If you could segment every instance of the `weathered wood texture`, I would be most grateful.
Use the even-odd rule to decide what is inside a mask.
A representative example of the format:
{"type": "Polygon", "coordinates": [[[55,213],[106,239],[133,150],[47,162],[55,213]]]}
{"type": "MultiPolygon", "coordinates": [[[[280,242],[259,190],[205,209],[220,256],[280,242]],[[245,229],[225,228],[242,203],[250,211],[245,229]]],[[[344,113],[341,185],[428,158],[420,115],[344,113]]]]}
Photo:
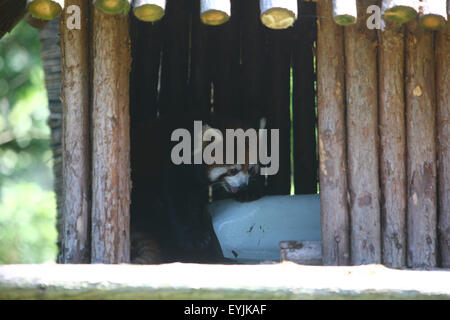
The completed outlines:
{"type": "Polygon", "coordinates": [[[406,145],[404,79],[404,29],[399,24],[388,23],[387,28],[379,33],[380,44],[379,49],[379,109],[380,122],[379,126],[380,142],[380,176],[382,197],[381,206],[383,263],[388,266],[398,268],[406,265],[406,145]]]}
{"type": "Polygon", "coordinates": [[[303,265],[322,265],[322,248],[321,241],[285,241],[280,243],[280,260],[284,262],[288,261],[303,265]]]}
{"type": "Polygon", "coordinates": [[[404,23],[414,19],[419,11],[419,7],[420,3],[419,1],[401,0],[382,0],[382,13],[383,17],[386,21],[390,21],[398,23],[404,23]]]}
{"type": "Polygon", "coordinates": [[[129,37],[128,16],[114,15],[106,15],[95,8],[93,18],[93,32],[92,36],[93,58],[93,71],[92,136],[92,242],[91,263],[125,263],[129,261],[129,219],[130,191],[131,187],[129,158],[130,154],[129,129],[129,75],[131,62],[129,37]]]}
{"type": "Polygon", "coordinates": [[[437,33],[436,46],[436,69],[437,103],[437,127],[438,149],[438,162],[439,214],[438,219],[439,243],[441,262],[441,266],[445,268],[450,268],[450,90],[449,86],[450,82],[450,24],[448,24],[437,33]]]}
{"type": "Polygon", "coordinates": [[[66,2],[67,6],[76,5],[80,8],[82,22],[80,30],[67,28],[67,16],[64,11],[61,20],[61,44],[62,72],[63,134],[62,140],[63,152],[63,164],[62,173],[63,185],[62,194],[63,234],[61,252],[61,263],[88,263],[90,259],[90,201],[91,194],[90,181],[90,146],[89,139],[90,99],[89,40],[89,0],[71,0],[66,2]]]}
{"type": "Polygon", "coordinates": [[[259,299],[435,299],[450,299],[450,271],[421,271],[388,269],[382,266],[334,267],[301,266],[289,263],[270,265],[235,265],[231,266],[217,265],[176,264],[154,266],[106,265],[16,265],[0,266],[0,299],[179,299],[183,300],[196,299],[242,299],[246,300],[259,299]]]}
{"type": "Polygon", "coordinates": [[[436,267],[436,199],[436,169],[435,100],[435,74],[434,41],[433,32],[422,30],[415,21],[408,24],[406,43],[406,101],[407,115],[406,119],[407,135],[407,190],[408,194],[407,205],[408,209],[407,216],[407,241],[408,245],[407,258],[407,265],[411,267],[436,267]]]}
{"type": "Polygon", "coordinates": [[[350,265],[349,218],[347,199],[347,177],[345,115],[345,82],[344,47],[343,30],[329,18],[332,13],[332,0],[324,0],[317,3],[317,55],[317,90],[318,112],[319,169],[320,184],[322,243],[323,265],[350,265]]]}
{"type": "Polygon", "coordinates": [[[366,0],[358,2],[358,15],[361,17],[356,24],[345,28],[346,83],[347,105],[347,139],[349,190],[350,198],[351,232],[351,258],[354,265],[374,263],[381,263],[381,227],[380,222],[378,152],[378,121],[377,76],[377,55],[376,51],[377,39],[376,31],[366,28],[367,15],[366,8],[377,1],[366,0]]]}
{"type": "Polygon", "coordinates": [[[316,7],[315,3],[302,3],[301,10],[303,17],[297,21],[294,26],[293,45],[292,67],[293,73],[292,111],[293,129],[294,182],[296,194],[310,194],[317,193],[318,174],[317,169],[316,134],[316,94],[314,86],[315,74],[315,68],[314,44],[317,37],[316,22],[316,7]]]}
{"type": "Polygon", "coordinates": [[[181,111],[185,111],[187,107],[187,90],[188,72],[189,50],[190,43],[189,40],[189,18],[192,7],[189,0],[170,0],[167,2],[166,13],[162,21],[163,25],[163,45],[160,94],[160,107],[159,111],[161,115],[173,114],[181,111]]]}
{"type": "Polygon", "coordinates": [[[58,232],[58,238],[57,242],[58,248],[58,256],[57,260],[61,261],[61,249],[63,233],[62,192],[62,105],[60,97],[61,95],[61,69],[60,30],[60,24],[59,19],[54,19],[48,23],[46,27],[40,32],[39,36],[41,44],[41,55],[45,78],[45,82],[50,112],[48,123],[51,131],[50,144],[53,154],[53,170],[54,180],[53,185],[56,196],[57,218],[57,223],[56,227],[58,232]]]}
{"type": "Polygon", "coordinates": [[[335,22],[341,25],[347,25],[351,24],[356,23],[358,14],[357,13],[357,0],[333,0],[333,18],[335,22]]]}

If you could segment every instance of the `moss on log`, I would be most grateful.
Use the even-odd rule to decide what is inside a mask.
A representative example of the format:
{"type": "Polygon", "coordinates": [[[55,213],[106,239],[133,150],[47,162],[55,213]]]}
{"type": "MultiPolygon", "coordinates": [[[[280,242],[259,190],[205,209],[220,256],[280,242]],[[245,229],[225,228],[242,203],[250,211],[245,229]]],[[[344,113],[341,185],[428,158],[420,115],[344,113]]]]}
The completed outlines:
{"type": "Polygon", "coordinates": [[[38,19],[45,20],[52,20],[60,15],[64,6],[64,0],[32,0],[28,2],[28,10],[32,16],[38,19]]]}

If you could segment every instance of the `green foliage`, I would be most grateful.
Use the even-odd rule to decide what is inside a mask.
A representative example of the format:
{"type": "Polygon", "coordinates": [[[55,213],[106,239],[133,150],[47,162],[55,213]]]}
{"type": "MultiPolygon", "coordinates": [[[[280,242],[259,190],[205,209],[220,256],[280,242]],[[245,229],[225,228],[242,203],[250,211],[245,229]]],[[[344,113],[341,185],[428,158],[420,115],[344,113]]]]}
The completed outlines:
{"type": "Polygon", "coordinates": [[[55,244],[56,240],[55,221],[56,217],[55,198],[52,191],[52,155],[49,143],[50,130],[47,124],[49,113],[39,46],[38,31],[22,22],[11,33],[0,40],[0,263],[27,263],[54,260],[56,252],[55,244]]]}

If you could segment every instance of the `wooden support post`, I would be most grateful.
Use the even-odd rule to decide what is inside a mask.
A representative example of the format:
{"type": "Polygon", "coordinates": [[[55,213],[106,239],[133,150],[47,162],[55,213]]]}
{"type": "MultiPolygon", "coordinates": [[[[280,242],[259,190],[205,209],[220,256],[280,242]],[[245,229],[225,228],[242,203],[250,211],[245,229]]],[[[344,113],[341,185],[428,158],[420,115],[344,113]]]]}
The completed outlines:
{"type": "Polygon", "coordinates": [[[211,100],[210,96],[211,90],[209,75],[208,56],[208,37],[207,26],[201,22],[200,15],[200,3],[197,1],[193,1],[193,5],[191,21],[191,47],[190,54],[189,83],[190,101],[189,110],[198,114],[209,114],[211,109],[211,100]]]}
{"type": "Polygon", "coordinates": [[[33,17],[43,20],[52,20],[60,15],[64,6],[64,0],[28,0],[28,10],[33,17]]]}
{"type": "Polygon", "coordinates": [[[268,193],[274,195],[285,195],[290,194],[291,184],[290,155],[291,128],[290,113],[290,72],[291,52],[290,48],[292,39],[292,33],[288,31],[281,32],[277,30],[265,29],[266,35],[266,46],[267,53],[265,69],[265,89],[264,93],[266,101],[267,111],[267,121],[269,129],[279,129],[279,170],[277,174],[268,177],[268,193]]]}
{"type": "Polygon", "coordinates": [[[439,223],[438,227],[439,235],[439,243],[441,262],[442,268],[450,268],[450,90],[449,86],[450,80],[450,24],[448,24],[437,33],[436,44],[436,64],[437,108],[437,118],[438,155],[439,207],[439,223]]]}
{"type": "Polygon", "coordinates": [[[92,49],[93,72],[92,133],[92,241],[91,263],[128,263],[130,258],[129,227],[129,219],[130,191],[131,187],[129,158],[130,154],[129,127],[129,75],[131,60],[130,53],[128,16],[116,15],[107,15],[95,8],[93,18],[93,24],[92,49]]]}
{"type": "Polygon", "coordinates": [[[348,25],[356,23],[357,19],[357,9],[356,0],[333,0],[333,18],[336,23],[340,25],[348,25]]]}
{"type": "Polygon", "coordinates": [[[190,40],[189,34],[190,30],[189,23],[189,17],[191,13],[192,6],[190,0],[173,0],[167,2],[166,15],[163,21],[163,47],[161,77],[160,102],[160,114],[165,115],[186,110],[187,104],[187,92],[189,52],[190,40]]]}
{"type": "Polygon", "coordinates": [[[239,90],[240,47],[240,41],[236,41],[240,36],[240,30],[239,9],[241,0],[232,0],[232,14],[229,22],[225,25],[215,28],[208,28],[208,37],[209,47],[208,58],[209,62],[210,76],[213,86],[212,98],[213,102],[214,112],[219,115],[230,116],[237,119],[242,117],[242,108],[240,107],[239,90]]]}
{"type": "Polygon", "coordinates": [[[434,36],[432,32],[423,30],[415,20],[408,25],[406,43],[406,101],[407,115],[406,119],[407,135],[407,184],[408,200],[407,205],[408,209],[407,216],[407,242],[408,246],[407,257],[407,266],[412,267],[436,267],[436,224],[437,220],[436,207],[436,147],[435,124],[435,70],[434,47],[434,36]]]}
{"type": "Polygon", "coordinates": [[[404,79],[404,28],[398,24],[388,22],[387,28],[379,33],[380,44],[379,49],[379,86],[380,108],[379,112],[380,120],[379,130],[380,134],[380,165],[382,201],[381,200],[382,231],[383,263],[390,267],[398,268],[406,266],[406,149],[404,79]]]}
{"type": "Polygon", "coordinates": [[[317,91],[318,113],[319,163],[322,241],[323,265],[350,265],[349,216],[347,202],[347,176],[345,118],[345,85],[344,42],[342,29],[330,19],[332,12],[332,0],[325,0],[317,2],[317,14],[318,18],[317,25],[317,91]]]}
{"type": "Polygon", "coordinates": [[[124,15],[129,12],[130,6],[132,0],[93,0],[93,2],[97,8],[104,12],[104,13],[111,14],[124,14],[124,15]]]}
{"type": "Polygon", "coordinates": [[[242,1],[241,8],[241,50],[242,68],[241,81],[242,85],[241,98],[241,105],[244,117],[255,124],[261,117],[266,116],[265,107],[266,106],[264,97],[262,93],[264,90],[265,59],[264,52],[264,26],[261,24],[259,10],[259,0],[242,1]]]}
{"type": "Polygon", "coordinates": [[[446,23],[447,19],[447,15],[446,0],[422,0],[420,4],[419,24],[424,28],[428,30],[439,30],[446,23]]]}
{"type": "Polygon", "coordinates": [[[310,3],[303,3],[301,7],[303,18],[298,20],[294,26],[293,53],[293,103],[292,107],[293,117],[293,130],[294,176],[295,194],[310,194],[317,193],[317,184],[318,180],[316,142],[316,95],[314,85],[316,76],[314,66],[315,61],[314,52],[314,46],[317,31],[316,26],[316,3],[308,2],[310,3]]]}
{"type": "Polygon", "coordinates": [[[401,0],[382,0],[382,13],[384,20],[398,23],[402,24],[412,20],[416,17],[419,11],[419,1],[401,0]]]}
{"type": "Polygon", "coordinates": [[[351,226],[351,256],[353,265],[379,263],[381,262],[381,241],[380,206],[378,158],[378,126],[377,71],[377,57],[376,53],[377,35],[375,30],[369,30],[366,26],[367,15],[366,11],[367,7],[377,3],[372,0],[360,0],[358,4],[358,12],[361,17],[356,24],[345,28],[346,80],[347,104],[347,143],[349,176],[349,182],[351,226]]]}
{"type": "MultiPolygon", "coordinates": [[[[63,231],[60,262],[65,263],[89,263],[90,257],[89,233],[91,188],[90,187],[90,159],[89,126],[90,81],[89,62],[89,25],[83,24],[80,29],[68,29],[67,22],[68,15],[63,13],[60,25],[61,43],[62,71],[63,132],[62,146],[63,150],[63,165],[62,170],[63,188],[62,193],[63,231]]],[[[89,0],[67,0],[66,5],[76,5],[81,9],[82,21],[89,21],[89,0]]]]}
{"type": "Polygon", "coordinates": [[[298,6],[297,0],[260,0],[260,4],[261,20],[264,25],[270,28],[275,29],[285,29],[292,26],[297,18],[298,6]]]}
{"type": "Polygon", "coordinates": [[[230,0],[201,0],[201,6],[200,8],[201,12],[200,16],[201,20],[204,24],[211,25],[215,26],[220,25],[226,22],[230,19],[231,13],[231,7],[230,0]]]}
{"type": "Polygon", "coordinates": [[[166,0],[135,0],[133,4],[133,11],[135,16],[139,19],[143,21],[150,22],[155,22],[161,19],[164,15],[165,8],[166,4],[166,0]]]}

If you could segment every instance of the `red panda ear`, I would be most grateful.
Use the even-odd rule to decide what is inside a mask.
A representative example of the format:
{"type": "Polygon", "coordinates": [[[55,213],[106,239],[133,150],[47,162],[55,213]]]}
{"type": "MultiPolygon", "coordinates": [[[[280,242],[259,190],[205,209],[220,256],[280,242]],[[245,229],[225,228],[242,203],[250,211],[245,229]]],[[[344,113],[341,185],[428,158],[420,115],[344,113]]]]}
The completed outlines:
{"type": "Polygon", "coordinates": [[[260,118],[259,123],[259,129],[265,129],[266,127],[266,119],[267,118],[264,117],[260,118]]]}

